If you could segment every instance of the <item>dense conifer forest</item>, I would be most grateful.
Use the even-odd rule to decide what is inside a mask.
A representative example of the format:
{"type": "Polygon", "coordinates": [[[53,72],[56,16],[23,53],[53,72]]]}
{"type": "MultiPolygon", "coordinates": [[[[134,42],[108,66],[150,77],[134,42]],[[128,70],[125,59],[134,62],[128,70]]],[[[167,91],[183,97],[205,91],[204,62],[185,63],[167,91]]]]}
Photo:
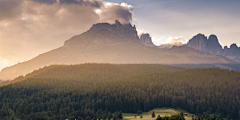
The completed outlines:
{"type": "Polygon", "coordinates": [[[240,73],[235,71],[227,70],[217,68],[185,69],[164,65],[130,64],[123,65],[101,64],[84,64],[80,65],[73,65],[67,66],[63,65],[46,67],[26,75],[21,81],[0,87],[0,118],[6,120],[13,119],[38,120],[73,119],[97,119],[120,118],[122,113],[137,113],[137,111],[148,111],[154,108],[161,107],[181,108],[195,114],[200,117],[204,118],[211,114],[215,114],[217,119],[223,118],[234,119],[240,119],[240,73]]]}

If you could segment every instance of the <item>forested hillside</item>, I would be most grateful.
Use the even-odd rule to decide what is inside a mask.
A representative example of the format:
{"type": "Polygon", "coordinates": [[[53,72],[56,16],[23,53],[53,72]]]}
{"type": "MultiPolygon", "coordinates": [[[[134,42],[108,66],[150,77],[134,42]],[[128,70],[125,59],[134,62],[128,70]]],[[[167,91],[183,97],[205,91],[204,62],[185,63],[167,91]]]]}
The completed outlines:
{"type": "Polygon", "coordinates": [[[191,69],[183,70],[180,68],[163,65],[122,65],[100,64],[83,64],[85,65],[57,66],[52,66],[41,69],[30,74],[23,80],[0,88],[0,117],[4,119],[16,118],[23,119],[65,119],[69,117],[82,119],[93,118],[102,118],[110,116],[110,112],[113,113],[117,111],[128,112],[135,113],[139,110],[144,111],[148,111],[157,107],[171,107],[184,109],[197,115],[216,114],[220,118],[225,117],[229,119],[240,119],[240,86],[240,73],[238,72],[216,68],[191,69]]]}
{"type": "Polygon", "coordinates": [[[183,68],[166,65],[152,64],[118,64],[120,65],[114,64],[92,64],[88,63],[90,64],[69,65],[54,65],[45,67],[38,70],[36,70],[28,74],[24,77],[20,76],[11,81],[0,81],[0,86],[6,85],[12,83],[26,79],[30,77],[33,78],[41,78],[68,79],[77,80],[83,82],[90,82],[105,80],[110,80],[128,75],[143,73],[148,72],[172,72],[180,70],[183,70],[183,68]]]}

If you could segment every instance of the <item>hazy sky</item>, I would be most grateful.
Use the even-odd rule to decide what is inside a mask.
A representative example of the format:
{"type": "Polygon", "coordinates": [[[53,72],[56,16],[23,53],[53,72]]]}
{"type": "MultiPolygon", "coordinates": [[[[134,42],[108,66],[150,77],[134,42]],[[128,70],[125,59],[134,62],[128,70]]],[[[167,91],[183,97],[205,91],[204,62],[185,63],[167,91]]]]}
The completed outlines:
{"type": "Polygon", "coordinates": [[[205,0],[133,0],[108,0],[104,1],[98,0],[0,0],[0,69],[21,62],[28,60],[40,54],[61,46],[65,43],[63,42],[74,35],[78,35],[87,30],[95,23],[102,22],[108,22],[113,23],[117,19],[124,23],[132,22],[132,24],[136,24],[137,29],[141,32],[148,32],[152,37],[155,44],[160,44],[176,40],[186,42],[193,36],[199,33],[204,33],[207,37],[211,34],[217,35],[221,44],[229,46],[233,43],[240,45],[240,1],[212,0],[211,1],[205,0]]]}
{"type": "Polygon", "coordinates": [[[233,43],[237,43],[237,45],[240,45],[240,0],[127,0],[107,0],[107,1],[120,3],[125,2],[133,6],[134,7],[133,11],[135,15],[135,20],[134,22],[139,30],[149,32],[153,39],[156,44],[160,44],[165,42],[169,37],[180,37],[184,39],[189,40],[193,36],[199,33],[206,34],[204,35],[208,36],[212,34],[216,34],[220,42],[224,46],[229,46],[233,43]]]}

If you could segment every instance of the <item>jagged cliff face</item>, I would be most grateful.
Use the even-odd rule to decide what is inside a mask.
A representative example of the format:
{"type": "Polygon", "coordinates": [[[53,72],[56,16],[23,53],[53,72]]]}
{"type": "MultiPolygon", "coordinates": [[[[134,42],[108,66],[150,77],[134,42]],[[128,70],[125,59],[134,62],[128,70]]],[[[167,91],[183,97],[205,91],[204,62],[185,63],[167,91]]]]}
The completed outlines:
{"type": "Polygon", "coordinates": [[[84,44],[88,44],[95,41],[96,42],[104,42],[108,43],[110,41],[105,41],[103,40],[112,39],[112,41],[116,40],[116,37],[114,36],[117,36],[125,40],[134,40],[139,41],[139,38],[136,29],[136,27],[129,24],[122,25],[117,19],[115,22],[115,24],[103,23],[94,24],[88,31],[78,36],[76,36],[65,42],[64,46],[80,45],[84,44]],[[101,41],[99,40],[100,38],[101,40],[101,41]],[[87,39],[88,41],[85,40],[87,39]]]}
{"type": "Polygon", "coordinates": [[[193,48],[200,51],[206,51],[207,39],[207,37],[206,36],[202,34],[199,34],[195,36],[191,39],[189,41],[186,46],[192,48],[193,48]]]}
{"type": "MultiPolygon", "coordinates": [[[[135,25],[133,27],[130,23],[128,24],[122,24],[117,20],[116,19],[115,24],[103,23],[94,24],[88,31],[84,33],[79,36],[76,36],[69,40],[65,42],[64,46],[80,45],[77,43],[81,42],[81,45],[85,43],[86,44],[91,43],[89,42],[97,41],[99,42],[98,38],[103,38],[107,39],[115,35],[123,39],[128,40],[133,40],[140,41],[142,44],[153,47],[156,45],[154,45],[150,36],[148,33],[144,34],[141,35],[140,38],[139,38],[135,25]],[[86,41],[79,39],[79,37],[83,39],[89,39],[89,41],[86,41]],[[74,38],[78,37],[77,38],[77,39],[74,38]],[[109,36],[110,35],[112,36],[109,36]]],[[[113,40],[116,38],[110,38],[113,40]]],[[[101,42],[104,42],[102,39],[101,42]]]]}
{"type": "Polygon", "coordinates": [[[202,34],[198,34],[191,39],[189,41],[186,45],[188,47],[194,48],[194,49],[207,52],[214,54],[223,56],[230,59],[234,60],[238,62],[240,62],[240,49],[236,44],[232,44],[229,49],[226,45],[223,50],[222,46],[220,44],[216,35],[210,35],[208,39],[207,38],[207,37],[202,34]]]}
{"type": "Polygon", "coordinates": [[[148,33],[144,33],[146,34],[141,34],[140,39],[141,42],[146,45],[154,47],[156,45],[154,45],[150,36],[148,33]]]}
{"type": "Polygon", "coordinates": [[[220,55],[222,54],[222,46],[220,45],[218,40],[216,36],[214,35],[210,35],[207,42],[206,47],[206,51],[213,54],[220,55]]]}

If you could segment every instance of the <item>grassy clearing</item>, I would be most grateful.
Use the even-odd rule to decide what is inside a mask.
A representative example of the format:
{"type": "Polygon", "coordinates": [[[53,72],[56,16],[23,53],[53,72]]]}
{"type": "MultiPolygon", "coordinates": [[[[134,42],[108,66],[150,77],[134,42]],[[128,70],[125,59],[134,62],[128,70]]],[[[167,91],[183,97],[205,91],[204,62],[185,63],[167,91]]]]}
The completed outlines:
{"type": "Polygon", "coordinates": [[[135,116],[136,115],[138,114],[130,113],[123,113],[124,120],[155,120],[158,115],[162,116],[161,117],[165,116],[169,116],[173,115],[181,113],[179,112],[188,113],[187,117],[186,115],[185,118],[186,120],[190,120],[192,119],[192,115],[195,115],[193,114],[192,114],[184,110],[180,109],[179,110],[171,108],[158,108],[151,110],[152,111],[142,113],[142,117],[144,118],[140,118],[140,116],[136,116],[136,119],[135,116]],[[154,118],[151,117],[153,110],[155,113],[156,117],[154,118]]]}

